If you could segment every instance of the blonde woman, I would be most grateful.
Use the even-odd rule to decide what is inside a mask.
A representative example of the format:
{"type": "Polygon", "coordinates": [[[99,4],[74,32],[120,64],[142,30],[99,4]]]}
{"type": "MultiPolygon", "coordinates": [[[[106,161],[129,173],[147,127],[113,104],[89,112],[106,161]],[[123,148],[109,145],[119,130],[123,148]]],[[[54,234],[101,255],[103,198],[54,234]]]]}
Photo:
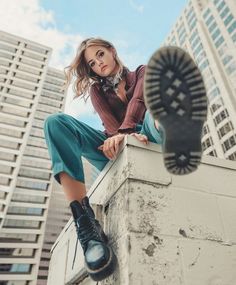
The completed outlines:
{"type": "Polygon", "coordinates": [[[132,72],[122,63],[113,44],[100,38],[88,38],[82,42],[72,63],[67,69],[67,84],[71,83],[72,77],[75,77],[74,88],[76,96],[89,96],[94,107],[101,119],[105,128],[103,132],[95,129],[66,114],[56,114],[49,116],[45,122],[45,135],[53,166],[53,171],[55,178],[61,185],[70,204],[79,240],[83,248],[86,268],[92,279],[101,280],[107,277],[114,271],[116,258],[99,223],[96,219],[86,194],[83,166],[81,160],[82,156],[98,169],[102,170],[108,161],[116,158],[121,143],[126,135],[132,135],[146,145],[148,141],[162,145],[165,166],[169,172],[180,175],[190,173],[196,169],[201,160],[201,136],[202,128],[207,112],[207,101],[202,77],[198,69],[188,54],[180,48],[174,47],[164,47],[155,52],[146,66],[142,65],[132,72]]]}

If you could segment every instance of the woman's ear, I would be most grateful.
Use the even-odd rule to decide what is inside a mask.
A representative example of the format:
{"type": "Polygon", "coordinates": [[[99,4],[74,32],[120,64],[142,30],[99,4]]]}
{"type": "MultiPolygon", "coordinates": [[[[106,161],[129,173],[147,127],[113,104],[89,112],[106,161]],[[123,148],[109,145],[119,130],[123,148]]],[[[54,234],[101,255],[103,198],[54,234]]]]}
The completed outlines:
{"type": "Polygon", "coordinates": [[[114,58],[116,58],[117,54],[116,50],[114,49],[116,48],[111,47],[111,51],[112,53],[114,58]]]}

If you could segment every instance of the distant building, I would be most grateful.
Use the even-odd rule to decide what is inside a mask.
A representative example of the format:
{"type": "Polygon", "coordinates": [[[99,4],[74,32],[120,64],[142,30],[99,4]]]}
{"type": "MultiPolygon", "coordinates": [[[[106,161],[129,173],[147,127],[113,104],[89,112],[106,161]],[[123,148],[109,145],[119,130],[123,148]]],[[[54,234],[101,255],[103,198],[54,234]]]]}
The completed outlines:
{"type": "MultiPolygon", "coordinates": [[[[66,94],[61,88],[65,81],[64,72],[48,66],[48,62],[53,49],[31,41],[0,31],[0,285],[47,285],[48,266],[50,259],[50,250],[58,235],[71,216],[69,206],[62,189],[52,176],[51,163],[44,137],[43,128],[44,121],[47,116],[64,110],[66,94]]],[[[87,190],[89,189],[99,172],[84,159],[84,164],[87,190]]]]}
{"type": "Polygon", "coordinates": [[[0,31],[0,285],[21,285],[36,284],[37,275],[43,242],[49,202],[52,189],[52,181],[51,164],[44,138],[43,129],[44,119],[50,114],[62,110],[65,102],[65,93],[60,89],[65,80],[63,72],[49,67],[48,63],[52,50],[46,46],[0,31]]]}
{"type": "Polygon", "coordinates": [[[236,64],[236,2],[233,0],[201,0],[195,1],[193,0],[188,2],[183,12],[178,19],[165,41],[164,45],[177,45],[187,50],[193,56],[201,71],[204,77],[206,86],[209,103],[209,107],[208,120],[204,127],[204,133],[202,139],[204,154],[215,156],[232,160],[236,160],[236,64]]]}

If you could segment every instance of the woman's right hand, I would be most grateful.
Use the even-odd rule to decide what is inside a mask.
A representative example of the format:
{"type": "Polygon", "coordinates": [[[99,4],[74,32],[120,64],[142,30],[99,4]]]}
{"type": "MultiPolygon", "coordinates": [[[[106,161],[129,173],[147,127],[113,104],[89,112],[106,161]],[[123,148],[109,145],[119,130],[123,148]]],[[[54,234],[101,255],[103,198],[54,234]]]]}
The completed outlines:
{"type": "Polygon", "coordinates": [[[104,141],[104,144],[98,147],[98,149],[103,151],[104,155],[109,159],[115,159],[117,154],[119,150],[119,146],[120,144],[123,140],[125,136],[125,134],[117,134],[117,135],[110,137],[104,141]]]}

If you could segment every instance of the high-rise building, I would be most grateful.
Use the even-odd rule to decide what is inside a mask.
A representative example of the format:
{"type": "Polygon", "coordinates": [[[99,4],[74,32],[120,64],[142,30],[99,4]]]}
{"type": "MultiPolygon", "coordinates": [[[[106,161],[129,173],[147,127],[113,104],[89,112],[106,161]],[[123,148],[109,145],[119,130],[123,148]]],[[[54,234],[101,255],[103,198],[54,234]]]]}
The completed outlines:
{"type": "MultiPolygon", "coordinates": [[[[65,95],[61,88],[65,81],[64,72],[48,66],[48,62],[52,51],[49,47],[0,31],[0,285],[46,285],[50,258],[50,250],[60,232],[71,216],[68,202],[60,186],[52,177],[51,164],[43,132],[43,124],[46,117],[51,114],[63,111],[65,103],[65,95]]],[[[85,160],[83,160],[87,189],[89,189],[99,172],[85,160]]]]}
{"type": "Polygon", "coordinates": [[[55,242],[60,233],[71,216],[71,212],[69,208],[69,205],[62,190],[60,185],[53,179],[52,187],[52,191],[50,199],[48,214],[46,224],[45,234],[42,249],[37,280],[37,285],[46,285],[48,276],[49,264],[51,256],[50,250],[52,246],[55,242]]]}
{"type": "Polygon", "coordinates": [[[208,97],[209,105],[208,119],[204,126],[202,142],[204,154],[215,156],[232,160],[236,160],[236,2],[233,0],[190,0],[186,6],[183,12],[178,19],[166,39],[163,45],[176,45],[185,49],[192,55],[203,75],[206,87],[208,97]]]}
{"type": "Polygon", "coordinates": [[[65,95],[61,88],[65,80],[63,72],[47,66],[52,50],[46,46],[0,31],[0,285],[26,285],[36,284],[39,265],[44,237],[48,208],[52,187],[52,179],[51,164],[44,138],[43,129],[44,119],[50,114],[62,110],[65,102],[65,95]]]}

